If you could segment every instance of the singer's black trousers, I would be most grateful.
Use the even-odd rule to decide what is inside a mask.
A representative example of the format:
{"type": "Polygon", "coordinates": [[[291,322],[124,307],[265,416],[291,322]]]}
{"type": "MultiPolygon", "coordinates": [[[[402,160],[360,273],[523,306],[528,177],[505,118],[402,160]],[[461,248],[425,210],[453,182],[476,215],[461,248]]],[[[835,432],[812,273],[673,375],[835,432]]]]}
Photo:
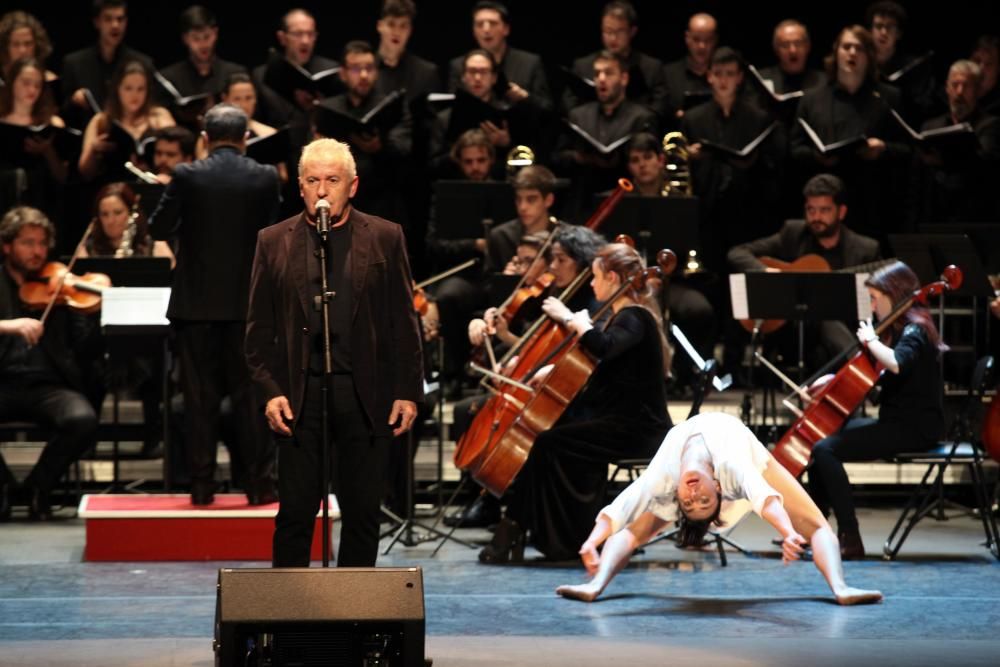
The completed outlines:
{"type": "MultiPolygon", "coordinates": [[[[380,504],[391,437],[375,437],[357,395],[352,374],[337,374],[333,376],[329,410],[330,458],[330,477],[341,515],[340,542],[336,562],[340,567],[370,567],[375,565],[378,549],[380,504]]],[[[278,438],[278,482],[280,506],[275,525],[272,562],[275,567],[305,567],[309,565],[315,522],[322,496],[322,376],[309,376],[306,385],[305,400],[291,438],[278,438]]]]}

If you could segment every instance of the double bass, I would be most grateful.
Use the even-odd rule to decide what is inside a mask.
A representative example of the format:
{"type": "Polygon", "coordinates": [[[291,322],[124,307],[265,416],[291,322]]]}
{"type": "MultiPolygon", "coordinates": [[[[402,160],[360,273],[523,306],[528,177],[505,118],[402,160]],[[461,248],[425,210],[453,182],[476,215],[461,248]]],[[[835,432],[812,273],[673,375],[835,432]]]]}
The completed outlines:
{"type": "MultiPolygon", "coordinates": [[[[473,479],[495,496],[502,497],[524,465],[538,435],[552,427],[588,382],[598,363],[593,356],[579,345],[579,337],[571,333],[547,357],[542,359],[529,373],[528,378],[556,358],[553,369],[531,393],[530,398],[505,430],[499,432],[471,471],[473,479]]],[[[670,250],[660,250],[657,266],[647,268],[630,275],[594,316],[597,321],[610,309],[621,294],[631,287],[641,289],[649,279],[671,273],[676,265],[676,255],[670,250]]]]}
{"type": "MultiPolygon", "coordinates": [[[[882,370],[873,361],[867,351],[858,344],[847,349],[853,355],[826,385],[812,395],[804,409],[800,410],[785,399],[784,404],[798,414],[796,420],[778,442],[772,454],[793,476],[798,477],[808,466],[813,448],[817,442],[839,431],[850,416],[861,404],[880,377],[882,370]]],[[[895,306],[890,314],[874,329],[878,337],[912,306],[919,303],[926,306],[928,297],[959,288],[962,282],[962,272],[953,264],[944,269],[941,279],[924,286],[895,306]]],[[[800,386],[797,391],[803,396],[808,396],[800,386]]]]}

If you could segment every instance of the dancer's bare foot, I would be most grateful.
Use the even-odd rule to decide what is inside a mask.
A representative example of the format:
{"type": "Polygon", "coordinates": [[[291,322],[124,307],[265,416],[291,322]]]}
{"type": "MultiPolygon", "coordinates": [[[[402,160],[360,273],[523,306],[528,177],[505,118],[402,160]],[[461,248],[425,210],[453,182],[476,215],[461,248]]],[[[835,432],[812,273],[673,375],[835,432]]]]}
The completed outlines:
{"type": "Polygon", "coordinates": [[[600,587],[592,583],[587,583],[578,585],[564,585],[557,587],[556,593],[561,596],[586,602],[592,602],[599,596],[602,591],[600,587]]]}
{"type": "Polygon", "coordinates": [[[846,587],[841,590],[834,593],[838,604],[845,605],[870,604],[880,602],[884,599],[880,591],[859,589],[850,587],[846,587]]]}

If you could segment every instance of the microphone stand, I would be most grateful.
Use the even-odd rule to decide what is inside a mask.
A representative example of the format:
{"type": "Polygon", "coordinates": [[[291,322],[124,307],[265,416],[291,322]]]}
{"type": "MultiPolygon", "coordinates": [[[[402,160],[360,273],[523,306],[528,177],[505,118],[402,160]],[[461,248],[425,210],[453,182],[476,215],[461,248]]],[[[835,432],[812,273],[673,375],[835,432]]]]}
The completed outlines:
{"type": "Polygon", "coordinates": [[[329,305],[336,293],[329,291],[327,268],[327,242],[330,226],[329,204],[324,200],[320,200],[325,206],[317,206],[317,230],[320,238],[319,251],[321,290],[320,295],[315,298],[314,307],[320,309],[322,314],[323,359],[324,367],[321,389],[321,482],[322,566],[328,569],[330,562],[329,492],[330,486],[329,461],[330,457],[329,406],[333,373],[332,366],[331,335],[329,305]]]}

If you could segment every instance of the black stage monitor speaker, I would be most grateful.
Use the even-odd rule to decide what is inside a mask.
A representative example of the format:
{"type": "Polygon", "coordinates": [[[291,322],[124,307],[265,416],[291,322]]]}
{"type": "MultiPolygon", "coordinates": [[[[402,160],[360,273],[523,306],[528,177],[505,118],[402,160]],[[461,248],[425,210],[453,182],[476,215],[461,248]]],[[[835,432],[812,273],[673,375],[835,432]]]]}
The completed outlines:
{"type": "Polygon", "coordinates": [[[425,622],[421,568],[310,568],[234,569],[224,568],[219,570],[214,645],[216,667],[334,667],[424,667],[425,622]]]}

